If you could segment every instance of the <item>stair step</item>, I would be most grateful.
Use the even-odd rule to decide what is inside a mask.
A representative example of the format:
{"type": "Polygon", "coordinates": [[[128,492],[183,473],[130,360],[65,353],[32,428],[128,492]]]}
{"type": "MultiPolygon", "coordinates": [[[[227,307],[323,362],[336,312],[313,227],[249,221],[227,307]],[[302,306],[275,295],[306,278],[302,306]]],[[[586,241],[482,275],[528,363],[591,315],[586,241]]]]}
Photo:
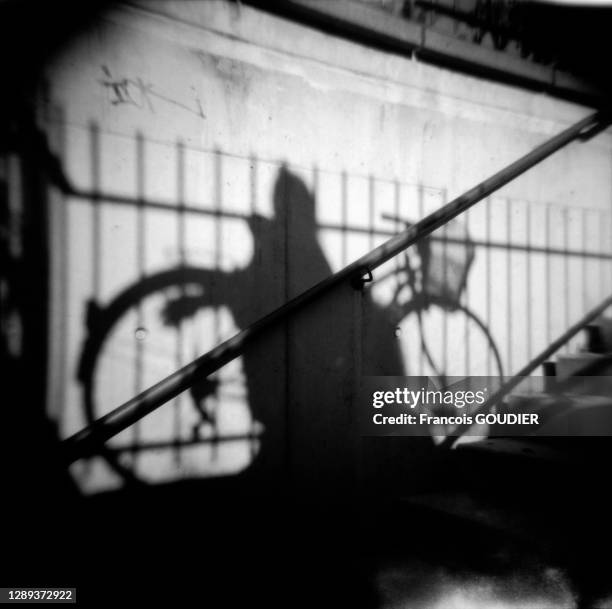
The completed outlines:
{"type": "Polygon", "coordinates": [[[604,343],[602,329],[598,324],[590,324],[585,327],[586,341],[584,351],[597,354],[604,353],[608,350],[604,343]]]}
{"type": "Polygon", "coordinates": [[[570,407],[548,418],[544,422],[532,435],[537,436],[612,436],[612,392],[609,396],[589,395],[572,396],[570,407]]]}
{"type": "Polygon", "coordinates": [[[578,354],[559,356],[556,363],[557,379],[561,380],[565,379],[572,375],[579,374],[586,366],[599,360],[603,362],[609,360],[608,365],[601,368],[597,371],[597,375],[608,376],[612,375],[612,359],[607,353],[606,355],[595,353],[582,353],[578,354]]]}
{"type": "Polygon", "coordinates": [[[589,345],[589,350],[597,353],[612,352],[612,318],[607,317],[603,317],[587,327],[587,338],[593,337],[594,341],[593,348],[589,345]],[[591,327],[596,329],[590,330],[591,327]]]}
{"type": "Polygon", "coordinates": [[[545,361],[542,365],[542,369],[543,375],[547,377],[552,376],[556,376],[556,362],[552,361],[545,361]]]}
{"type": "MultiPolygon", "coordinates": [[[[501,440],[495,435],[537,436],[541,437],[570,436],[612,436],[612,377],[585,377],[578,379],[578,386],[572,386],[572,393],[556,394],[512,394],[506,401],[503,412],[519,414],[538,414],[540,426],[536,429],[526,429],[520,426],[510,428],[506,426],[500,427],[500,434],[494,426],[490,430],[490,439],[494,443],[479,442],[471,443],[474,448],[482,450],[495,450],[515,445],[497,444],[501,440]],[[592,393],[580,393],[581,389],[592,393]]],[[[521,438],[519,442],[525,441],[521,438]]]]}
{"type": "Polygon", "coordinates": [[[541,393],[537,394],[529,393],[517,393],[511,395],[507,398],[503,412],[519,414],[538,414],[540,417],[540,421],[543,421],[571,405],[571,400],[564,396],[552,393],[541,393]]]}
{"type": "Polygon", "coordinates": [[[555,390],[557,380],[556,376],[557,374],[556,365],[556,361],[545,361],[542,365],[542,371],[543,391],[546,393],[553,393],[555,390]]]}
{"type": "Polygon", "coordinates": [[[568,455],[563,452],[536,440],[524,438],[487,438],[487,439],[463,445],[458,445],[456,450],[463,453],[482,454],[486,454],[509,457],[535,460],[554,463],[563,463],[568,461],[568,455]]]}

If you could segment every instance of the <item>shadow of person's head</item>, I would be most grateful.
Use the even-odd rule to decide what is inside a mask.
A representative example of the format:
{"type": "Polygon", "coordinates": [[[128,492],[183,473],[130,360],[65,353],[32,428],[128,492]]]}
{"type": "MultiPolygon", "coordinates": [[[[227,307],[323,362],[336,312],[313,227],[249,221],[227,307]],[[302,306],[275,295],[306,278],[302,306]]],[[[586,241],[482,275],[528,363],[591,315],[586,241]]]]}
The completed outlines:
{"type": "Polygon", "coordinates": [[[284,163],[279,169],[273,186],[272,200],[273,214],[271,218],[255,213],[247,219],[248,224],[256,242],[260,244],[271,243],[288,239],[298,242],[312,243],[316,238],[317,229],[316,220],[316,206],[314,197],[303,179],[290,170],[284,163]]]}
{"type": "Polygon", "coordinates": [[[315,199],[302,179],[290,170],[284,163],[279,170],[273,191],[273,207],[275,220],[280,223],[285,224],[289,221],[299,227],[302,232],[314,232],[316,223],[315,199]]]}

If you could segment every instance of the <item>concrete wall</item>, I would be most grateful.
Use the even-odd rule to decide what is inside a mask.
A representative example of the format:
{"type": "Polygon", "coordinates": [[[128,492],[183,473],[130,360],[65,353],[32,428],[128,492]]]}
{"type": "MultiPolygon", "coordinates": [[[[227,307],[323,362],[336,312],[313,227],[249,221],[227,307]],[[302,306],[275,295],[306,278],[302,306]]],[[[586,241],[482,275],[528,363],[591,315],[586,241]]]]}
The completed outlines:
{"type": "MultiPolygon", "coordinates": [[[[169,1],[134,4],[109,11],[50,63],[41,106],[48,134],[71,180],[86,195],[53,201],[52,214],[52,349],[49,412],[66,436],[286,300],[377,245],[399,227],[385,213],[415,221],[587,114],[588,110],[539,95],[463,76],[340,40],[235,3],[169,1]],[[178,271],[181,266],[205,270],[178,271]]],[[[421,348],[415,314],[403,319],[392,317],[391,302],[408,306],[414,295],[399,290],[395,261],[376,272],[376,283],[363,294],[344,288],[270,336],[219,373],[217,386],[201,385],[114,439],[110,446],[132,449],[73,465],[74,475],[86,492],[115,488],[133,477],[155,482],[240,472],[254,463],[265,471],[288,472],[301,488],[350,478],[358,466],[361,442],[355,429],[354,392],[362,374],[432,374],[421,348]]],[[[505,374],[513,372],[609,291],[612,269],[609,261],[612,193],[609,133],[587,143],[571,145],[473,209],[452,230],[455,243],[437,244],[433,260],[463,260],[468,234],[475,253],[461,301],[472,315],[433,307],[423,315],[426,339],[435,360],[452,375],[499,373],[491,343],[496,344],[505,374]],[[487,329],[489,337],[472,321],[477,317],[487,329]]],[[[456,271],[448,262],[438,269],[445,284],[456,271]]],[[[401,448],[421,455],[428,447],[414,442],[401,448]]],[[[385,459],[380,444],[366,449],[385,459]]],[[[413,467],[405,455],[402,466],[413,467]]]]}

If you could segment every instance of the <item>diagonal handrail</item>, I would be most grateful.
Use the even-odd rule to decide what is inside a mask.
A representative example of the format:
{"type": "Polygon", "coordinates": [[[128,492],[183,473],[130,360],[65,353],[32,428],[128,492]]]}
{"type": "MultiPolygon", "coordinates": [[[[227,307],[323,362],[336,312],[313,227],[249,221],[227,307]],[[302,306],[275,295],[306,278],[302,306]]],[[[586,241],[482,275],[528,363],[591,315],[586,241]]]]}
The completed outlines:
{"type": "Polygon", "coordinates": [[[343,283],[356,281],[471,207],[564,146],[577,139],[584,140],[612,122],[608,115],[600,111],[593,113],[540,145],[530,152],[426,217],[337,272],[307,290],[211,350],[113,410],[62,442],[62,448],[66,462],[71,463],[80,458],[96,454],[104,442],[139,420],[190,387],[194,382],[214,372],[243,353],[244,349],[260,335],[291,315],[343,283]]]}

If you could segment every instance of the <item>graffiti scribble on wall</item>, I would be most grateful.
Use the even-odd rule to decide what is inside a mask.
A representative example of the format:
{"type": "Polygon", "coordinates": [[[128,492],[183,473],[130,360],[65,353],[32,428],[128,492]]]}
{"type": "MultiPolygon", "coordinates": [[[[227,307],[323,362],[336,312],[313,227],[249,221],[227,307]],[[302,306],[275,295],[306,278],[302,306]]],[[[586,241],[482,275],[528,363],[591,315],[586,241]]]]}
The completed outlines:
{"type": "Polygon", "coordinates": [[[201,118],[206,118],[201,101],[195,87],[191,87],[193,98],[193,103],[188,105],[155,90],[153,84],[145,81],[139,77],[130,78],[126,77],[115,77],[107,66],[101,66],[104,77],[97,81],[109,92],[111,105],[131,105],[155,113],[154,100],[159,100],[180,108],[201,118]]]}

